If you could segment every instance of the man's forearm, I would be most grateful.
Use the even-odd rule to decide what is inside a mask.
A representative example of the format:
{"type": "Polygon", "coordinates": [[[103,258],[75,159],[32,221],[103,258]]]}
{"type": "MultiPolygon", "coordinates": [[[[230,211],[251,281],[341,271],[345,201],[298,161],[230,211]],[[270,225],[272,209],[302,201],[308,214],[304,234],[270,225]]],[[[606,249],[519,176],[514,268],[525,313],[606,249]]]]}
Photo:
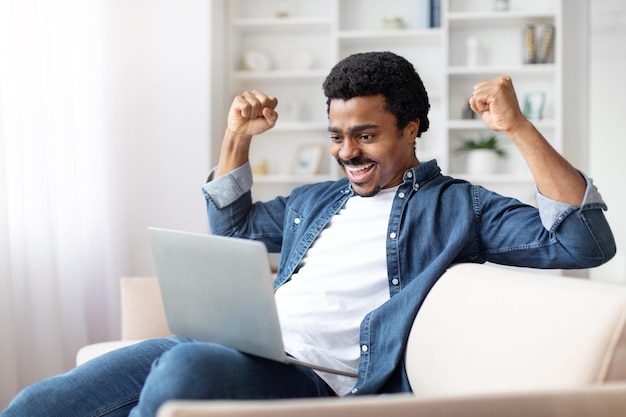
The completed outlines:
{"type": "Polygon", "coordinates": [[[527,164],[534,178],[538,189],[544,196],[570,205],[579,206],[582,202],[586,188],[586,181],[574,167],[554,149],[535,127],[529,121],[525,121],[513,131],[505,132],[516,146],[527,164]]]}
{"type": "Polygon", "coordinates": [[[226,130],[223,140],[217,167],[214,173],[214,178],[217,178],[243,165],[248,161],[250,145],[253,136],[249,135],[236,134],[226,130]]]}

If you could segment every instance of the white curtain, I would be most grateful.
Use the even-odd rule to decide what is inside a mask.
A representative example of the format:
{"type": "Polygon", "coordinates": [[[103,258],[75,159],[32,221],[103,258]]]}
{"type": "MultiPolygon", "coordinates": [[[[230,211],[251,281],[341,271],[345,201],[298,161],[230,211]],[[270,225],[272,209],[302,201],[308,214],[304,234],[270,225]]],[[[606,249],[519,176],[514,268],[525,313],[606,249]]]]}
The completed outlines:
{"type": "Polygon", "coordinates": [[[103,26],[103,0],[0,0],[0,409],[4,408],[19,388],[72,367],[76,350],[85,343],[110,338],[116,330],[114,308],[119,274],[111,229],[110,194],[107,179],[114,168],[107,145],[106,122],[103,26]]]}

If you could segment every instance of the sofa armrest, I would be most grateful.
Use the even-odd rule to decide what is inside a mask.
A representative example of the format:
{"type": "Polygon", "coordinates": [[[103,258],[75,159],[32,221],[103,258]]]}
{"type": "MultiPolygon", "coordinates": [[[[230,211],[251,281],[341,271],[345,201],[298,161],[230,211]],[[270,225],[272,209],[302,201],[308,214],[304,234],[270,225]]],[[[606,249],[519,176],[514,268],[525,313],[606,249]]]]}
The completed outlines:
{"type": "Polygon", "coordinates": [[[170,335],[165,316],[158,280],[152,277],[143,278],[135,277],[125,277],[120,279],[121,340],[96,343],[84,346],[76,354],[76,365],[80,365],[107,352],[131,345],[141,340],[166,336],[170,335]]]}
{"type": "Polygon", "coordinates": [[[563,417],[611,417],[623,416],[626,412],[626,384],[607,384],[568,390],[548,391],[422,399],[406,394],[342,398],[250,401],[171,401],[166,403],[159,409],[157,417],[293,417],[316,417],[320,416],[333,417],[378,417],[382,415],[390,415],[397,417],[435,416],[440,417],[502,417],[563,417]]]}
{"type": "Polygon", "coordinates": [[[413,392],[420,397],[489,393],[549,389],[563,389],[615,381],[623,381],[626,374],[626,288],[616,285],[550,275],[542,270],[533,272],[520,268],[506,268],[489,265],[461,264],[450,267],[429,292],[413,324],[406,348],[406,370],[413,392]]]}
{"type": "Polygon", "coordinates": [[[156,338],[170,335],[165,316],[158,280],[153,277],[146,278],[130,277],[125,277],[120,280],[121,300],[121,340],[132,340],[156,338]]]}
{"type": "Polygon", "coordinates": [[[80,348],[76,355],[76,366],[79,366],[95,358],[112,351],[115,350],[132,345],[140,341],[138,340],[129,340],[121,341],[112,341],[96,343],[87,345],[80,348]]]}

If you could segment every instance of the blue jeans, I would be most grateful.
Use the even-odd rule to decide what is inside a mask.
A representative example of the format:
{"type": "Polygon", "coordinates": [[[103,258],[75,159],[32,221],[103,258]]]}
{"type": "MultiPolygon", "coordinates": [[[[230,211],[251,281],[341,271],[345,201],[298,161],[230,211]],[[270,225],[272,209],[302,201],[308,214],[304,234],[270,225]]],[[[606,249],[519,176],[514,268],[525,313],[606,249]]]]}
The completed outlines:
{"type": "Polygon", "coordinates": [[[171,399],[265,399],[334,396],[334,392],[310,369],[276,362],[245,354],[220,345],[205,343],[174,336],[150,340],[106,354],[75,368],[67,373],[44,380],[25,389],[16,396],[6,410],[0,413],[0,417],[44,416],[48,417],[117,416],[143,417],[154,416],[162,403],[171,399]]]}

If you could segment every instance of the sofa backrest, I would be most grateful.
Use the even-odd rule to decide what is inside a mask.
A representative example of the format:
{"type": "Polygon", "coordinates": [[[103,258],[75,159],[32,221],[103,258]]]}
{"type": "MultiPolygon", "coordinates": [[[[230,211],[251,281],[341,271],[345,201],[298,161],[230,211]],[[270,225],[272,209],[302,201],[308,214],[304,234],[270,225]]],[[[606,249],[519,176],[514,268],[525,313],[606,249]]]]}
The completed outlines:
{"type": "Polygon", "coordinates": [[[157,278],[153,277],[123,277],[120,281],[121,301],[121,336],[122,340],[134,340],[156,338],[170,335],[161,296],[160,287],[157,278]]]}
{"type": "Polygon", "coordinates": [[[414,393],[419,397],[458,395],[528,390],[569,388],[626,379],[626,287],[545,273],[527,272],[529,270],[470,264],[452,266],[434,286],[421,307],[410,334],[406,354],[406,369],[414,393]]]}

